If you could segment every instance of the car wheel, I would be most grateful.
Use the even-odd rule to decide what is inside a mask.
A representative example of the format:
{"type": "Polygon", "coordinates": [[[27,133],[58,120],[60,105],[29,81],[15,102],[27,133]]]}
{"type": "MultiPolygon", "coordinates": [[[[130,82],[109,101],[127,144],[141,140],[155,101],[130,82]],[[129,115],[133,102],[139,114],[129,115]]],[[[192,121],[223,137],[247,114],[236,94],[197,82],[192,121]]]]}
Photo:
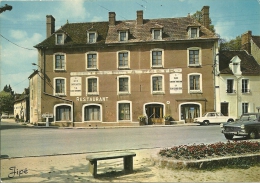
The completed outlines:
{"type": "Polygon", "coordinates": [[[209,121],[203,121],[204,126],[205,125],[209,125],[209,121]]]}
{"type": "Polygon", "coordinates": [[[232,140],[234,135],[226,134],[224,135],[226,139],[231,140],[232,140]]]}
{"type": "Polygon", "coordinates": [[[249,133],[248,137],[251,139],[256,139],[257,137],[257,132],[255,130],[251,130],[249,133]]]}
{"type": "Polygon", "coordinates": [[[228,119],[227,123],[228,122],[234,122],[234,120],[232,119],[228,119]]]}

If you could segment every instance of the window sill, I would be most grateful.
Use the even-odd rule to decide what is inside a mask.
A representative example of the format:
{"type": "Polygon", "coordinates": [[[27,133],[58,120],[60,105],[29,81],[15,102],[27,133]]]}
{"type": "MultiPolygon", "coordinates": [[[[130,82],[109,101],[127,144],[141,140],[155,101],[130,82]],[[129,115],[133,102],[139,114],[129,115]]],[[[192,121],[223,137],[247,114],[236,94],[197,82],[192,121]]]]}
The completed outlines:
{"type": "Polygon", "coordinates": [[[99,96],[99,93],[87,93],[87,96],[99,96]]]}
{"type": "Polygon", "coordinates": [[[164,95],[166,93],[164,92],[154,92],[151,94],[156,95],[164,95]]]}
{"type": "Polygon", "coordinates": [[[66,70],[64,69],[56,69],[53,71],[58,72],[66,72],[66,70]]]}
{"type": "Polygon", "coordinates": [[[96,68],[86,68],[87,71],[98,71],[98,69],[96,68]]]}
{"type": "Polygon", "coordinates": [[[155,69],[163,69],[163,68],[162,64],[161,66],[153,66],[150,68],[155,69]]]}
{"type": "Polygon", "coordinates": [[[204,92],[200,91],[189,91],[190,94],[202,94],[204,92]]]}
{"type": "Polygon", "coordinates": [[[132,93],[126,92],[119,92],[118,95],[130,95],[132,93]]]}
{"type": "Polygon", "coordinates": [[[203,67],[199,64],[192,64],[188,65],[188,67],[198,68],[203,67]]]}
{"type": "Polygon", "coordinates": [[[128,67],[118,67],[118,70],[130,70],[130,68],[128,67]]]}
{"type": "Polygon", "coordinates": [[[54,95],[58,97],[65,97],[66,95],[67,94],[59,93],[55,93],[54,95]]]}

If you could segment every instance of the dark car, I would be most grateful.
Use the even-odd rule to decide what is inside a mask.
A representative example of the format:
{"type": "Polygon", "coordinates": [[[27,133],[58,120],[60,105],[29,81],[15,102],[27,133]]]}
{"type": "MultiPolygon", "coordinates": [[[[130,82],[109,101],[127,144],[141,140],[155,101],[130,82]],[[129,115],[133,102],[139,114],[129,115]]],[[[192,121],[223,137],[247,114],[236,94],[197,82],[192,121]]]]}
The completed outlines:
{"type": "Polygon", "coordinates": [[[221,129],[222,127],[222,132],[226,138],[227,139],[231,140],[235,136],[243,136],[252,139],[258,138],[260,133],[260,113],[246,113],[242,115],[241,115],[240,119],[234,122],[222,123],[220,125],[221,129]]]}

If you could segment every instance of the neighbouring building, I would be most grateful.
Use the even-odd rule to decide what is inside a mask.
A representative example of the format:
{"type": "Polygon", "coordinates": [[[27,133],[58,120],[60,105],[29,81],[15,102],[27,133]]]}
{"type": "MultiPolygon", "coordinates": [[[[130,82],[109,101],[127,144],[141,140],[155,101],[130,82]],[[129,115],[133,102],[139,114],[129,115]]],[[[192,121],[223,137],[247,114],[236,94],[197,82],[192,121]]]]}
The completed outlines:
{"type": "Polygon", "coordinates": [[[50,125],[82,127],[97,126],[134,126],[139,125],[138,115],[146,115],[146,124],[163,124],[164,116],[170,114],[174,121],[193,122],[194,118],[206,112],[215,110],[215,103],[213,66],[218,48],[218,38],[209,28],[209,6],[202,7],[203,23],[201,24],[188,15],[188,17],[151,19],[144,19],[142,11],[137,11],[136,20],[117,21],[115,12],[109,12],[108,22],[67,23],[55,32],[55,18],[50,15],[46,15],[47,31],[47,38],[35,46],[38,50],[38,73],[31,76],[30,87],[32,95],[30,99],[31,123],[45,122],[45,116],[49,116],[50,125]]]}
{"type": "Polygon", "coordinates": [[[221,112],[225,115],[233,116],[238,118],[241,114],[249,112],[258,112],[258,107],[260,107],[260,66],[252,55],[251,55],[245,50],[238,51],[220,51],[220,52],[217,58],[217,65],[216,78],[216,103],[217,107],[216,110],[221,112]]]}
{"type": "Polygon", "coordinates": [[[29,103],[29,89],[26,88],[22,94],[16,95],[16,97],[14,103],[14,117],[15,119],[17,115],[18,116],[20,121],[23,122],[29,122],[30,118],[29,103]]]}

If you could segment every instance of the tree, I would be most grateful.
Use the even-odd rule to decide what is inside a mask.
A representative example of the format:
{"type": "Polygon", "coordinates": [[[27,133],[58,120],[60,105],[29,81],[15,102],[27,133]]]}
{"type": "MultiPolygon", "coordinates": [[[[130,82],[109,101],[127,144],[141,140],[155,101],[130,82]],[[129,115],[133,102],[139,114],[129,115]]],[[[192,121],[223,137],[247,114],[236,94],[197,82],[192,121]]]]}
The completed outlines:
{"type": "MultiPolygon", "coordinates": [[[[202,23],[202,12],[200,11],[195,11],[197,12],[192,15],[190,16],[195,19],[200,23],[202,23]]],[[[211,18],[209,18],[210,23],[209,28],[214,34],[215,32],[214,24],[213,26],[211,23],[211,18]]]]}
{"type": "Polygon", "coordinates": [[[14,95],[14,92],[9,84],[9,86],[6,85],[3,90],[3,91],[11,93],[11,95],[14,95]]]}
{"type": "Polygon", "coordinates": [[[8,113],[13,113],[14,99],[13,95],[9,92],[1,91],[0,94],[0,112],[3,113],[3,112],[8,113]]]}
{"type": "Polygon", "coordinates": [[[229,41],[227,41],[224,39],[220,39],[220,50],[241,50],[241,36],[237,36],[236,38],[229,41]]]}

